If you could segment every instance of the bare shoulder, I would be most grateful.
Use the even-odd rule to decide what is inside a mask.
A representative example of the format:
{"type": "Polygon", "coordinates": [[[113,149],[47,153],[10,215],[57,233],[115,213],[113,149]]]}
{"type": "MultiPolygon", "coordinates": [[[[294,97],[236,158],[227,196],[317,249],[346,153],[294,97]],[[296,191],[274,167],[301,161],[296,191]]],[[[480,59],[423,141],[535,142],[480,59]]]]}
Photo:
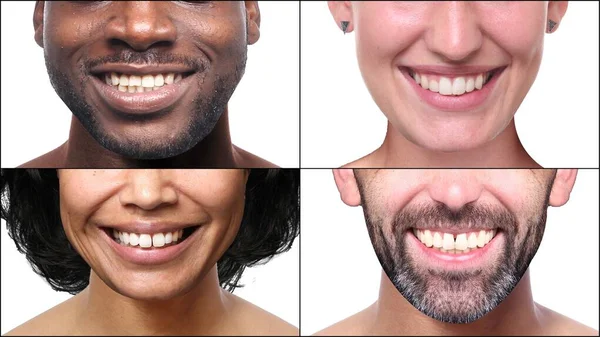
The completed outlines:
{"type": "Polygon", "coordinates": [[[35,335],[39,336],[44,335],[67,335],[72,329],[71,323],[73,316],[71,310],[73,298],[67,300],[44,312],[9,331],[4,335],[8,336],[35,335]]]}
{"type": "Polygon", "coordinates": [[[64,148],[65,144],[64,144],[45,154],[27,162],[21,165],[17,168],[55,168],[62,167],[62,158],[64,158],[64,148]]]}
{"type": "Polygon", "coordinates": [[[373,335],[372,326],[373,319],[372,310],[373,305],[367,308],[349,317],[326,328],[315,333],[314,336],[348,336],[352,335],[356,336],[363,335],[373,335]]]}
{"type": "Polygon", "coordinates": [[[245,150],[242,149],[234,145],[235,157],[239,167],[244,168],[278,168],[278,166],[245,150]]]}
{"type": "Polygon", "coordinates": [[[232,316],[235,317],[235,322],[242,335],[283,336],[298,336],[299,332],[298,328],[269,312],[235,295],[231,295],[232,300],[235,308],[232,316]]]}
{"type": "Polygon", "coordinates": [[[598,336],[599,332],[592,328],[574,320],[566,316],[552,310],[541,305],[537,304],[539,309],[544,313],[545,318],[548,323],[548,334],[553,335],[589,336],[598,336]]]}

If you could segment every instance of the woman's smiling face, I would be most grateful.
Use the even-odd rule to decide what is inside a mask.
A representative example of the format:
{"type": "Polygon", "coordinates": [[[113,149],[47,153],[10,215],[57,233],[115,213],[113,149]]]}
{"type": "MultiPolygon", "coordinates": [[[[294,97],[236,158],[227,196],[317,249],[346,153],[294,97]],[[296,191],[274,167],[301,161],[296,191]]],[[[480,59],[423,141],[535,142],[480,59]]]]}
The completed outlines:
{"type": "Polygon", "coordinates": [[[544,38],[548,19],[558,22],[566,10],[566,3],[490,1],[474,2],[406,2],[402,1],[370,2],[357,1],[345,4],[329,2],[336,21],[350,20],[349,30],[355,32],[358,62],[364,80],[374,100],[396,130],[411,142],[428,149],[440,151],[458,151],[472,149],[491,141],[505,130],[535,80],[541,62],[544,38]]]}
{"type": "Polygon", "coordinates": [[[169,299],[188,292],[202,280],[232,243],[238,231],[244,211],[245,187],[248,176],[248,170],[59,170],[60,213],[64,229],[70,242],[98,276],[111,288],[121,294],[134,299],[169,299]],[[184,236],[175,242],[175,232],[182,229],[184,236]],[[116,229],[118,238],[114,236],[116,229]]]}

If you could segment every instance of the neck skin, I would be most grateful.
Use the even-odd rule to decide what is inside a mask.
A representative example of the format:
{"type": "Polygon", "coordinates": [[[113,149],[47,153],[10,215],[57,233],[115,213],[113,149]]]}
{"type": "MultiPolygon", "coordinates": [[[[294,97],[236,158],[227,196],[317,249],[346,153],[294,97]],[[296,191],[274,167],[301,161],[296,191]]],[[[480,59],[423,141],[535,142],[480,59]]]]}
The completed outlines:
{"type": "Polygon", "coordinates": [[[64,163],[60,167],[80,167],[124,168],[173,167],[235,167],[239,165],[236,151],[231,141],[228,118],[227,108],[211,133],[187,152],[174,157],[157,160],[143,160],[128,158],[108,150],[98,143],[84,127],[75,116],[72,117],[69,138],[67,142],[61,146],[59,153],[60,162],[64,163]]]}
{"type": "Polygon", "coordinates": [[[533,300],[531,290],[529,270],[528,269],[518,284],[500,305],[478,320],[468,324],[453,324],[440,322],[423,314],[410,304],[398,291],[383,271],[382,275],[378,302],[373,305],[373,309],[375,317],[373,326],[377,329],[376,334],[381,335],[455,335],[459,336],[470,335],[520,335],[539,334],[542,330],[542,314],[533,300]]]}
{"type": "Polygon", "coordinates": [[[219,286],[216,265],[209,272],[198,285],[187,293],[172,299],[166,300],[142,301],[129,298],[116,292],[109,287],[91,270],[89,286],[75,297],[75,318],[76,332],[88,335],[198,335],[222,333],[221,329],[230,325],[226,323],[233,304],[228,293],[219,286]]]}
{"type": "Polygon", "coordinates": [[[477,148],[464,151],[452,152],[444,152],[427,150],[411,142],[398,132],[388,123],[386,136],[382,145],[372,155],[369,166],[386,167],[513,167],[542,168],[529,155],[524,148],[519,139],[513,119],[507,127],[496,137],[491,141],[477,148]]]}

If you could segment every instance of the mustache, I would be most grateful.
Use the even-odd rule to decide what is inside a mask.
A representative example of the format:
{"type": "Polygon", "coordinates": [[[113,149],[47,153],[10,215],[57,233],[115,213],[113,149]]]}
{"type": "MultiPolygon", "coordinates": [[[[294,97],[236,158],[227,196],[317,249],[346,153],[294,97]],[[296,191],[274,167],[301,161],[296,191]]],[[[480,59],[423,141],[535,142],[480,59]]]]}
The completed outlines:
{"type": "Polygon", "coordinates": [[[151,50],[143,52],[136,52],[131,50],[123,49],[116,54],[95,58],[85,60],[83,63],[84,68],[89,71],[91,69],[100,65],[110,63],[145,64],[151,64],[155,65],[166,64],[180,64],[192,69],[196,72],[203,72],[209,67],[209,61],[204,58],[194,58],[179,54],[167,53],[163,51],[151,50]]]}
{"type": "Polygon", "coordinates": [[[458,210],[453,210],[443,203],[434,201],[434,203],[409,207],[403,209],[398,212],[394,218],[392,227],[394,232],[403,231],[413,228],[420,229],[440,230],[449,229],[460,231],[499,229],[508,232],[517,230],[517,219],[515,215],[506,209],[502,207],[478,203],[468,203],[458,210]]]}

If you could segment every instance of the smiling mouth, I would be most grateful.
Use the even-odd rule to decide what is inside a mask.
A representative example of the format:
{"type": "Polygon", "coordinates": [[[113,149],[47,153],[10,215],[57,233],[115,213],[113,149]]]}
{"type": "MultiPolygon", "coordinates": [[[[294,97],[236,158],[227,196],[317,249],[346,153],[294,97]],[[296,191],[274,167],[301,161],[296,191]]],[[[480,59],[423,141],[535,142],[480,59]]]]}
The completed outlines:
{"type": "Polygon", "coordinates": [[[200,226],[196,225],[175,231],[149,234],[145,233],[138,233],[126,232],[111,228],[102,228],[112,240],[123,246],[147,250],[156,249],[160,249],[180,244],[195,232],[200,226]]]}
{"type": "Polygon", "coordinates": [[[403,68],[415,82],[424,89],[446,96],[460,96],[477,90],[481,90],[493,77],[498,75],[503,71],[505,67],[496,68],[490,71],[481,73],[458,76],[446,76],[434,74],[428,74],[420,73],[410,68],[403,68]]]}
{"type": "Polygon", "coordinates": [[[456,254],[463,254],[475,251],[486,246],[496,235],[500,231],[496,229],[488,230],[471,231],[455,234],[438,231],[417,229],[413,227],[412,232],[417,239],[426,247],[437,250],[443,253],[456,254]]]}
{"type": "Polygon", "coordinates": [[[173,84],[179,83],[183,79],[194,73],[192,72],[176,73],[172,72],[168,73],[163,73],[140,75],[135,75],[113,72],[97,74],[95,76],[103,82],[115,90],[126,93],[140,93],[159,90],[173,84]]]}

